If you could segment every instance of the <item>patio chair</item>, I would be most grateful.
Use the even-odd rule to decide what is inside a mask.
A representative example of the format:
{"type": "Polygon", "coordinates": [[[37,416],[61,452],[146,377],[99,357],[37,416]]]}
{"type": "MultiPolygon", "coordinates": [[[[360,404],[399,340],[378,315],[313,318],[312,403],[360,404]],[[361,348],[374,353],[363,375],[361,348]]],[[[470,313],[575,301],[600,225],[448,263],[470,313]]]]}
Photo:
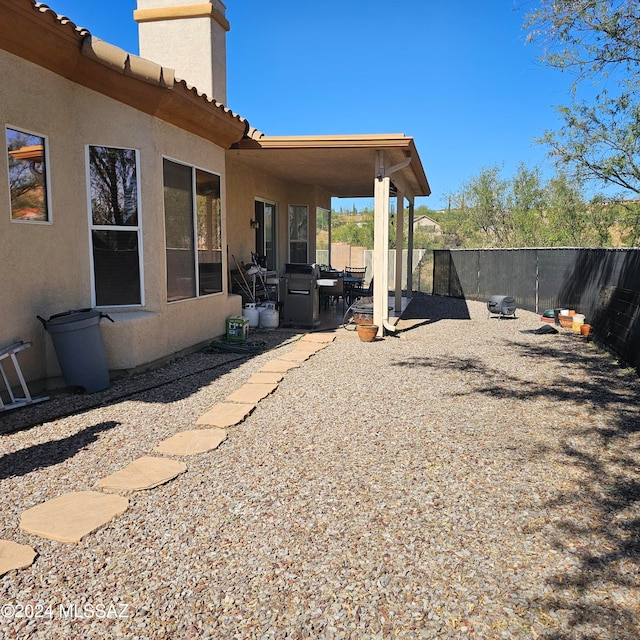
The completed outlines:
{"type": "Polygon", "coordinates": [[[337,305],[340,299],[342,299],[343,313],[345,309],[345,290],[344,277],[341,273],[339,276],[331,275],[331,278],[337,282],[332,286],[328,287],[321,287],[321,298],[325,308],[329,309],[329,306],[335,303],[337,305]]]}
{"type": "Polygon", "coordinates": [[[345,266],[344,273],[346,278],[356,279],[356,282],[352,281],[345,282],[345,296],[349,305],[351,305],[354,301],[353,292],[359,292],[363,286],[366,275],[366,267],[357,267],[345,266]]]}
{"type": "Polygon", "coordinates": [[[364,284],[351,286],[349,290],[348,300],[348,304],[351,305],[359,299],[361,298],[373,296],[373,277],[366,288],[364,284]]]}

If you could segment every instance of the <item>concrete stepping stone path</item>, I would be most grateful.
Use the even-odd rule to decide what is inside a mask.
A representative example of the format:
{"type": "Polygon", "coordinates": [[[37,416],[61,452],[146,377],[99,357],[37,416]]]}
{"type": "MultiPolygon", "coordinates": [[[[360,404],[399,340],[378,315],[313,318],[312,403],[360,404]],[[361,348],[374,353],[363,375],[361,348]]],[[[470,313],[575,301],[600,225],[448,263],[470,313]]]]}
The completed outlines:
{"type": "Polygon", "coordinates": [[[322,350],[328,346],[328,343],[309,342],[303,341],[299,341],[296,345],[294,350],[303,352],[307,352],[311,354],[314,354],[322,350]]]}
{"type": "Polygon", "coordinates": [[[246,383],[250,384],[271,383],[278,383],[282,381],[284,377],[284,374],[279,372],[271,372],[259,371],[250,376],[246,383]]]}
{"type": "MultiPolygon", "coordinates": [[[[268,362],[248,379],[247,383],[229,395],[226,402],[218,403],[198,419],[196,424],[214,428],[184,431],[162,441],[155,447],[154,452],[167,455],[186,456],[214,450],[228,437],[224,428],[239,424],[252,412],[258,402],[273,392],[288,371],[293,369],[335,340],[335,334],[311,333],[303,336],[292,351],[268,362]]],[[[63,495],[24,511],[20,517],[20,528],[29,533],[61,542],[77,542],[126,511],[129,505],[128,499],[120,495],[91,491],[79,491],[63,495]]],[[[187,470],[186,464],[172,459],[144,456],[97,483],[100,488],[115,490],[141,490],[150,489],[173,479],[187,470]]],[[[0,576],[9,571],[29,567],[38,555],[30,546],[7,540],[0,540],[0,576]]]]}
{"type": "Polygon", "coordinates": [[[227,438],[227,432],[223,429],[215,428],[213,429],[200,429],[180,432],[164,440],[157,445],[154,450],[155,453],[184,456],[202,453],[215,449],[227,438]]]}
{"type": "Polygon", "coordinates": [[[281,355],[279,359],[286,362],[302,362],[308,360],[311,356],[315,354],[315,351],[308,351],[296,348],[296,349],[281,355]]]}
{"type": "Polygon", "coordinates": [[[266,363],[258,372],[272,372],[285,373],[292,369],[297,368],[301,365],[296,362],[289,362],[279,359],[275,359],[266,363]]]}
{"type": "Polygon", "coordinates": [[[227,398],[228,402],[249,403],[257,403],[272,393],[278,387],[278,383],[259,383],[255,384],[245,384],[230,394],[227,398]]]}
{"type": "Polygon", "coordinates": [[[99,481],[97,485],[101,488],[116,490],[129,490],[134,491],[147,490],[168,482],[188,469],[185,463],[165,458],[143,456],[129,464],[119,471],[99,481]]]}
{"type": "Polygon", "coordinates": [[[20,517],[20,528],[25,531],[42,537],[62,542],[79,542],[87,535],[108,523],[111,519],[125,512],[129,505],[129,500],[121,496],[92,491],[81,491],[66,494],[35,506],[22,513],[20,517]]]}
{"type": "Polygon", "coordinates": [[[223,402],[215,405],[198,419],[196,424],[212,426],[223,428],[236,425],[243,421],[253,410],[256,404],[255,402],[249,403],[239,403],[223,402]]]}
{"type": "Polygon", "coordinates": [[[0,576],[12,570],[23,569],[28,567],[32,564],[38,554],[32,547],[7,540],[0,540],[0,576]]]}
{"type": "Polygon", "coordinates": [[[303,336],[300,340],[300,342],[309,342],[322,343],[329,344],[335,340],[335,335],[332,333],[308,333],[303,336]]]}

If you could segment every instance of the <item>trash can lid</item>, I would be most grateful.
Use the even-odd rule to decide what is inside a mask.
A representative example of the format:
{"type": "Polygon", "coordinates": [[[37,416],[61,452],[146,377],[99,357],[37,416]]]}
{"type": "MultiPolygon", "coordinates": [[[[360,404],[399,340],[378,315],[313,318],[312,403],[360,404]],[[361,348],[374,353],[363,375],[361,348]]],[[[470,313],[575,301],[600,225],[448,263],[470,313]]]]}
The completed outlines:
{"type": "Polygon", "coordinates": [[[56,325],[85,320],[102,315],[99,310],[88,308],[72,310],[52,315],[49,319],[44,321],[48,326],[49,324],[56,325]]]}

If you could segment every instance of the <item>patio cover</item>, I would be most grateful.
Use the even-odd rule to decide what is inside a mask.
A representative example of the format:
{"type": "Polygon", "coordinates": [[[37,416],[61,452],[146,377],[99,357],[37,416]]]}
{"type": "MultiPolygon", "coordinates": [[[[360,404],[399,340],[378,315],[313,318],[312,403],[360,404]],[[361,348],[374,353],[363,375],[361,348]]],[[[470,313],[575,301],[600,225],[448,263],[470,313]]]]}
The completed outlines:
{"type": "MultiPolygon", "coordinates": [[[[413,139],[402,134],[295,136],[270,136],[254,131],[251,135],[232,145],[230,153],[239,161],[284,181],[316,186],[336,197],[373,197],[375,213],[374,234],[374,323],[380,327],[379,334],[386,328],[392,330],[388,323],[387,288],[388,259],[389,199],[393,191],[397,198],[397,231],[396,246],[402,246],[404,199],[409,201],[409,233],[408,296],[411,290],[414,197],[430,195],[431,190],[413,139]]],[[[402,252],[396,252],[396,308],[400,308],[402,295],[401,266],[402,252]]]]}

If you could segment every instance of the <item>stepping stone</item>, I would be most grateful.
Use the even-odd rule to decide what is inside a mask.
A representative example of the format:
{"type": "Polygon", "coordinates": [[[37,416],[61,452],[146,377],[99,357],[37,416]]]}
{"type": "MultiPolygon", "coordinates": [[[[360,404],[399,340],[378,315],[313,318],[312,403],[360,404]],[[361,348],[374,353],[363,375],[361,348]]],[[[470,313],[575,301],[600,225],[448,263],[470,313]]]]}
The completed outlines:
{"type": "Polygon", "coordinates": [[[184,462],[156,457],[144,456],[132,462],[119,471],[98,481],[98,487],[116,490],[130,490],[134,491],[150,489],[170,481],[188,469],[184,462]]]}
{"type": "Polygon", "coordinates": [[[248,384],[273,383],[279,383],[284,377],[283,373],[276,372],[272,372],[258,371],[251,376],[247,381],[248,384]]]}
{"type": "Polygon", "coordinates": [[[254,409],[256,402],[252,403],[219,403],[214,406],[197,420],[196,424],[199,424],[224,428],[236,425],[243,421],[254,409]]]}
{"type": "Polygon", "coordinates": [[[289,362],[279,359],[268,361],[258,372],[276,372],[285,373],[291,369],[300,367],[299,363],[295,362],[289,362]]]}
{"type": "Polygon", "coordinates": [[[331,333],[309,333],[311,334],[306,334],[299,340],[302,341],[316,343],[322,343],[329,344],[335,340],[335,334],[331,333]]]}
{"type": "Polygon", "coordinates": [[[255,384],[245,384],[228,396],[227,400],[231,402],[246,403],[256,403],[269,395],[278,387],[278,383],[259,383],[255,384]]]}
{"type": "Polygon", "coordinates": [[[30,533],[46,538],[62,542],[79,542],[87,535],[108,523],[111,519],[125,512],[129,505],[129,500],[121,496],[92,491],[81,491],[66,494],[31,508],[21,514],[20,519],[20,528],[30,533]]]}
{"type": "Polygon", "coordinates": [[[155,447],[154,452],[162,454],[186,456],[206,452],[217,448],[227,438],[227,432],[223,429],[213,428],[215,429],[200,429],[180,432],[171,437],[164,440],[155,447]]]}
{"type": "Polygon", "coordinates": [[[305,361],[309,359],[313,353],[306,351],[294,349],[294,350],[286,353],[279,356],[278,359],[282,360],[286,362],[301,362],[305,361]]]}
{"type": "Polygon", "coordinates": [[[32,564],[38,554],[32,547],[7,540],[0,540],[0,577],[9,571],[26,568],[32,564]]]}
{"type": "Polygon", "coordinates": [[[299,341],[294,348],[297,350],[307,352],[313,354],[318,352],[322,350],[328,346],[328,343],[323,343],[303,341],[299,341]]]}

